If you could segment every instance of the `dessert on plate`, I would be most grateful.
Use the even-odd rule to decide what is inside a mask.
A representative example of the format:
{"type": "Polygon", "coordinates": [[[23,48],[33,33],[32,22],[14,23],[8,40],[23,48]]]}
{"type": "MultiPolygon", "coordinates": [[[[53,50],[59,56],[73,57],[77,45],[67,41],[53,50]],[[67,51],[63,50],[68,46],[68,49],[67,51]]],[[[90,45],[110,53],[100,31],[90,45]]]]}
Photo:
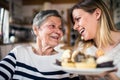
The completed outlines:
{"type": "Polygon", "coordinates": [[[111,58],[107,56],[105,56],[104,52],[100,50],[96,52],[96,58],[92,56],[88,55],[85,55],[85,54],[81,52],[76,50],[74,51],[73,51],[69,49],[68,49],[64,51],[61,57],[61,61],[60,65],[63,67],[71,68],[84,69],[99,68],[114,67],[112,58],[111,58]]]}
{"type": "Polygon", "coordinates": [[[98,50],[96,54],[97,56],[96,62],[97,64],[97,68],[101,68],[110,67],[114,67],[113,63],[113,59],[110,57],[106,56],[102,50],[100,50],[102,49],[98,50]]]}
{"type": "Polygon", "coordinates": [[[97,68],[101,68],[110,67],[114,67],[113,62],[113,61],[110,57],[104,56],[99,57],[96,61],[97,65],[97,68]]]}
{"type": "Polygon", "coordinates": [[[72,53],[73,52],[69,49],[67,49],[67,51],[66,49],[62,55],[61,60],[61,66],[66,67],[70,68],[68,67],[73,68],[75,67],[75,66],[74,62],[71,61],[72,53]]]}
{"type": "Polygon", "coordinates": [[[81,69],[86,68],[84,69],[89,68],[96,68],[96,64],[95,59],[94,57],[89,55],[84,55],[86,54],[79,52],[81,51],[74,51],[72,55],[72,58],[71,58],[74,63],[75,63],[75,67],[79,69],[81,69]]]}
{"type": "Polygon", "coordinates": [[[62,62],[61,60],[61,65],[62,67],[66,67],[79,68],[96,68],[96,63],[94,57],[87,55],[85,55],[79,51],[73,51],[72,53],[72,51],[68,49],[66,50],[65,50],[61,58],[62,62]]]}

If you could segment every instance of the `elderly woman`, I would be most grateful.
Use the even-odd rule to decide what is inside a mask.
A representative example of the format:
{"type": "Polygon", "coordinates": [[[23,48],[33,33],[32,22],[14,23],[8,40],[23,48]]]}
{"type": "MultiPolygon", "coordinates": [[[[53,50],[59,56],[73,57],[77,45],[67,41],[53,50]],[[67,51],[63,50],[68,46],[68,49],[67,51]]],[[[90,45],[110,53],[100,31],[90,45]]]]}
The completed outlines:
{"type": "Polygon", "coordinates": [[[100,75],[98,76],[104,77],[109,76],[109,80],[111,79],[114,80],[119,80],[120,78],[120,45],[120,31],[117,30],[114,24],[114,21],[113,21],[108,8],[102,0],[80,0],[80,2],[74,5],[71,10],[71,18],[74,24],[73,29],[78,31],[81,37],[81,38],[77,47],[80,51],[84,53],[89,54],[98,58],[97,52],[101,51],[102,52],[105,54],[101,56],[112,58],[111,59],[113,60],[113,64],[118,68],[118,70],[117,72],[113,72],[100,75]]]}
{"type": "Polygon", "coordinates": [[[61,53],[57,53],[54,49],[54,47],[58,45],[60,40],[63,35],[62,27],[63,27],[62,19],[61,17],[56,10],[48,10],[44,11],[40,11],[35,17],[33,21],[33,30],[36,37],[36,42],[35,46],[18,46],[16,47],[12,50],[10,52],[0,63],[0,80],[12,80],[10,79],[17,80],[71,80],[71,79],[75,80],[79,80],[79,79],[76,75],[72,75],[62,71],[55,70],[52,66],[52,65],[55,61],[57,58],[58,60],[61,55],[61,53]]]}

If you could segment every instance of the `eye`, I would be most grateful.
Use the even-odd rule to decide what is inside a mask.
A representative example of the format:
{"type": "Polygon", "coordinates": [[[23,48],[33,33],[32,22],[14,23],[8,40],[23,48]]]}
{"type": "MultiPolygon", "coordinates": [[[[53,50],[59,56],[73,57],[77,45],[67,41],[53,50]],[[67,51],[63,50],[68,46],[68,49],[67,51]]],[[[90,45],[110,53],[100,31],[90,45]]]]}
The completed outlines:
{"type": "Polygon", "coordinates": [[[51,24],[50,26],[49,24],[49,28],[53,29],[54,27],[55,29],[55,25],[51,24]]]}
{"type": "Polygon", "coordinates": [[[58,28],[61,30],[63,30],[63,28],[61,27],[58,28]]]}
{"type": "Polygon", "coordinates": [[[81,18],[82,17],[77,17],[77,19],[76,17],[74,21],[76,22],[79,22],[81,18]]]}

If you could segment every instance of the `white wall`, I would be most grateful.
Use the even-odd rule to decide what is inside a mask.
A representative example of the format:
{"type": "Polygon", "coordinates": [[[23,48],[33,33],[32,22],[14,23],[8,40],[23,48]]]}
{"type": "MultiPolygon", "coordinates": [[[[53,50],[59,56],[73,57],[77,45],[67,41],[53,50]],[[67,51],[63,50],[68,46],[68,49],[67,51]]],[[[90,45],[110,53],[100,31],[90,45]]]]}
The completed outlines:
{"type": "Polygon", "coordinates": [[[56,9],[57,10],[61,13],[61,11],[64,11],[63,17],[66,22],[67,20],[67,10],[71,8],[74,4],[60,4],[62,5],[58,4],[60,5],[57,4],[55,5],[54,6],[53,4],[52,9],[56,9]]]}
{"type": "Polygon", "coordinates": [[[33,9],[41,10],[41,7],[43,6],[39,5],[26,5],[28,6],[23,6],[22,9],[22,13],[23,17],[31,17],[33,14],[33,9]]]}
{"type": "MultiPolygon", "coordinates": [[[[38,10],[42,10],[44,6],[45,5],[25,5],[27,6],[23,6],[22,9],[22,13],[23,17],[32,17],[33,15],[33,11],[34,9],[38,10]]],[[[61,11],[65,11],[64,12],[63,16],[65,20],[67,19],[67,15],[65,14],[67,14],[67,10],[73,6],[73,4],[51,4],[51,6],[49,5],[51,8],[52,9],[58,10],[59,13],[61,13],[61,11]]]]}

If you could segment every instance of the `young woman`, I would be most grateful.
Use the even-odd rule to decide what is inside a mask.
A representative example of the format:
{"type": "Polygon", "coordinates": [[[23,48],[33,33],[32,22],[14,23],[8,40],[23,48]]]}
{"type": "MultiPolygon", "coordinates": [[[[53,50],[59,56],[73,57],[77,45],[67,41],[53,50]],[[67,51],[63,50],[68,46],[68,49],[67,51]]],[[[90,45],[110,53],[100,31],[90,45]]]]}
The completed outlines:
{"type": "Polygon", "coordinates": [[[108,56],[113,59],[113,61],[114,65],[118,68],[117,72],[113,72],[104,74],[104,76],[109,75],[110,78],[108,79],[118,80],[118,78],[120,78],[120,45],[120,31],[117,30],[114,24],[113,20],[111,16],[108,8],[102,0],[80,0],[80,2],[74,5],[71,10],[71,18],[74,25],[73,24],[73,29],[77,30],[79,33],[81,38],[78,45],[77,46],[82,52],[92,54],[90,55],[96,56],[96,51],[102,51],[104,52],[104,56],[108,56]]]}

